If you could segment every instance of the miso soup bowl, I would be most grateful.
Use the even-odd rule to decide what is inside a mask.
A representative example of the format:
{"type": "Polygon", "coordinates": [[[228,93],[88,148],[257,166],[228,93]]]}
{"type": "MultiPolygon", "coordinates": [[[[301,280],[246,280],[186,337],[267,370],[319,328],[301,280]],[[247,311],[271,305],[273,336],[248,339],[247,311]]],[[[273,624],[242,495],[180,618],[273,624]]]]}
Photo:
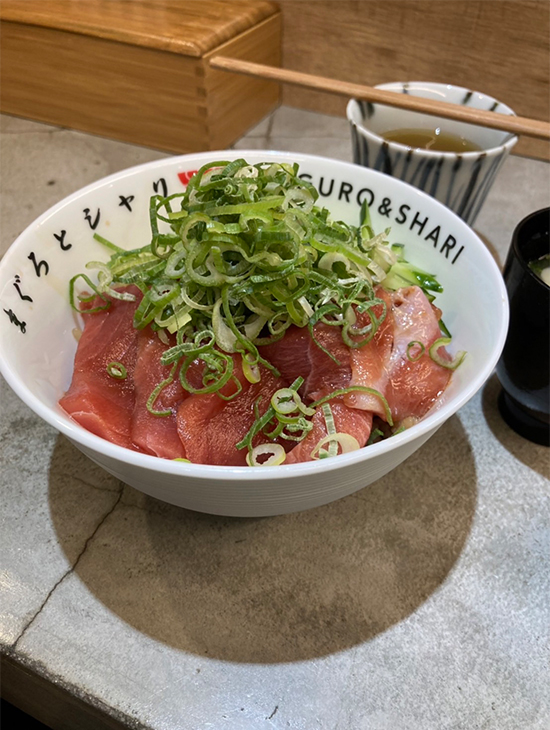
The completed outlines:
{"type": "Polygon", "coordinates": [[[112,175],[75,193],[48,210],[21,234],[0,263],[0,370],[13,390],[35,413],[59,431],[92,460],[119,479],[153,497],[196,511],[228,516],[268,516],[298,511],[322,505],[355,492],[388,473],[424,444],[437,429],[475,394],[491,373],[501,353],[507,329],[508,311],[506,291],[499,270],[482,242],[461,219],[431,197],[395,178],[345,162],[295,153],[242,150],[193,154],[146,164],[112,175]],[[369,203],[375,230],[391,227],[390,240],[404,244],[408,260],[437,275],[445,291],[436,300],[453,335],[452,350],[467,350],[467,355],[439,402],[417,425],[387,440],[328,460],[274,467],[225,467],[175,462],[137,453],[108,442],[82,428],[62,411],[57,402],[70,385],[76,344],[73,334],[75,319],[68,300],[68,281],[91,260],[107,260],[106,251],[93,238],[94,231],[128,249],[149,243],[148,205],[150,196],[158,191],[170,194],[183,191],[192,172],[210,160],[234,159],[240,156],[252,163],[264,161],[299,162],[301,174],[324,191],[318,203],[329,208],[334,218],[356,223],[363,199],[369,203]]]}

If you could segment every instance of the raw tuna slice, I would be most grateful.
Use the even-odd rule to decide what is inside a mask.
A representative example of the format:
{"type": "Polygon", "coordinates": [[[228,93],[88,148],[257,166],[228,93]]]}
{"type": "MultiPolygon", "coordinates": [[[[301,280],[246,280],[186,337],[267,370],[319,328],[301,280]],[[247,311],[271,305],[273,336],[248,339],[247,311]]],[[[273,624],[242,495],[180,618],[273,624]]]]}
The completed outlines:
{"type": "Polygon", "coordinates": [[[270,345],[260,348],[262,356],[275,366],[281,372],[281,377],[291,383],[300,375],[306,380],[299,392],[305,400],[311,402],[337,389],[347,387],[351,379],[350,353],[348,348],[342,340],[340,327],[317,323],[314,328],[315,339],[338,360],[339,365],[321,349],[312,339],[307,328],[290,327],[282,340],[270,345]]]}
{"type": "Polygon", "coordinates": [[[314,328],[315,340],[333,356],[338,362],[329,357],[311,338],[309,346],[310,373],[305,384],[305,391],[308,400],[314,401],[338,389],[345,388],[350,384],[351,378],[350,349],[343,341],[340,327],[318,323],[314,328]]]}
{"type": "MultiPolygon", "coordinates": [[[[169,459],[185,457],[184,447],[177,433],[176,414],[180,403],[189,395],[181,386],[177,371],[172,382],[163,389],[153,405],[154,409],[158,411],[170,410],[170,416],[154,416],[147,408],[147,403],[152,393],[158,384],[169,377],[173,366],[163,366],[160,359],[167,346],[160,341],[157,335],[149,326],[138,333],[137,361],[134,373],[135,395],[135,406],[132,418],[132,441],[143,452],[169,459]]],[[[175,337],[171,343],[175,345],[175,337]]]]}
{"type": "MultiPolygon", "coordinates": [[[[261,356],[273,365],[280,373],[282,378],[291,384],[299,376],[307,378],[310,371],[310,362],[309,353],[310,337],[307,327],[303,328],[292,326],[287,329],[283,338],[277,342],[259,348],[261,356]]],[[[301,391],[303,396],[303,387],[301,391]]]]}
{"type": "MultiPolygon", "coordinates": [[[[133,327],[133,316],[142,295],[137,287],[131,286],[124,289],[136,296],[136,302],[127,302],[112,298],[109,309],[91,314],[83,313],[85,326],[80,339],[76,355],[72,382],[68,391],[59,401],[60,406],[82,426],[93,433],[121,446],[132,448],[131,424],[135,401],[133,376],[137,355],[137,331],[133,327]],[[117,379],[108,374],[107,367],[112,362],[122,363],[128,373],[126,379],[117,379]]],[[[103,301],[98,298],[92,304],[88,304],[85,309],[100,305],[103,301]]]]}
{"type": "MultiPolygon", "coordinates": [[[[398,423],[407,416],[423,417],[448,384],[450,371],[434,362],[429,356],[428,349],[441,335],[437,314],[438,310],[433,308],[420,288],[415,286],[402,289],[392,293],[377,291],[377,295],[386,301],[388,309],[386,317],[370,344],[352,353],[352,385],[360,385],[374,388],[384,395],[389,404],[394,422],[398,423]],[[426,353],[413,363],[407,355],[410,342],[422,342],[426,353]]],[[[346,405],[370,411],[384,417],[384,411],[379,398],[366,394],[350,393],[345,398],[346,405]]],[[[409,352],[413,359],[421,348],[415,347],[409,352]]],[[[444,357],[444,351],[441,347],[440,354],[444,357]]]]}
{"type": "MultiPolygon", "coordinates": [[[[386,315],[377,330],[372,340],[360,348],[352,348],[350,356],[352,375],[350,385],[358,385],[372,388],[385,395],[390,375],[392,350],[394,337],[394,324],[392,312],[392,295],[380,288],[376,292],[376,296],[386,302],[386,315]]],[[[364,410],[385,417],[385,411],[381,400],[375,394],[352,392],[345,396],[345,401],[348,406],[364,410]]],[[[366,327],[370,321],[368,313],[363,313],[358,315],[357,327],[366,327]]],[[[373,308],[373,315],[378,318],[383,317],[384,310],[382,304],[373,308]]]]}
{"type": "MultiPolygon", "coordinates": [[[[180,404],[177,415],[178,432],[185,449],[186,458],[195,463],[240,466],[246,465],[246,449],[237,450],[236,445],[246,434],[255,420],[254,405],[260,396],[259,413],[263,414],[268,407],[271,397],[276,390],[286,385],[286,381],[276,377],[262,367],[260,383],[250,384],[243,375],[238,356],[234,356],[234,372],[242,386],[242,392],[233,400],[225,401],[216,394],[192,395],[180,404]]],[[[223,388],[222,393],[228,395],[235,391],[235,384],[230,382],[223,388]]],[[[263,436],[256,439],[255,443],[263,441],[263,436]]]]}
{"type": "MultiPolygon", "coordinates": [[[[410,415],[418,418],[423,417],[447,386],[451,376],[451,371],[433,361],[428,354],[428,349],[441,335],[437,313],[417,286],[394,292],[393,299],[394,338],[391,373],[386,395],[394,421],[398,423],[410,415]],[[407,347],[411,341],[421,341],[425,348],[425,353],[417,360],[412,363],[407,356],[407,347]]],[[[443,348],[439,348],[439,356],[451,359],[443,348]]],[[[415,348],[411,348],[411,356],[415,357],[415,348]]]]}
{"type": "MultiPolygon", "coordinates": [[[[186,458],[195,463],[216,464],[217,450],[213,449],[210,440],[211,434],[207,435],[212,419],[221,412],[230,401],[226,401],[216,393],[208,394],[192,394],[180,404],[177,414],[177,428],[179,437],[184,447],[186,458]]],[[[243,389],[237,398],[241,397],[250,384],[246,379],[239,364],[239,358],[234,355],[234,374],[243,389]]],[[[230,381],[220,391],[223,396],[227,397],[235,392],[236,386],[235,381],[230,381]]]]}
{"type": "MultiPolygon", "coordinates": [[[[335,398],[329,402],[332,412],[337,432],[350,434],[355,437],[361,447],[365,445],[371,432],[373,415],[369,412],[347,407],[341,398],[335,398]]],[[[287,456],[285,464],[304,462],[312,460],[311,455],[320,440],[327,435],[325,417],[320,406],[312,418],[313,428],[305,439],[297,444],[287,456]]]]}

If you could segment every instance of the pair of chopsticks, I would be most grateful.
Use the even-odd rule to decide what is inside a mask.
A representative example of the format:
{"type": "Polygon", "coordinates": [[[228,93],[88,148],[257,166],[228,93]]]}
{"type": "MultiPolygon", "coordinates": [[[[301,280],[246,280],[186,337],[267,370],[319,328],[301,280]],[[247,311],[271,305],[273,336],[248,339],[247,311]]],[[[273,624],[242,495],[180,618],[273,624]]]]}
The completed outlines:
{"type": "Polygon", "coordinates": [[[311,89],[335,94],[445,118],[495,129],[502,131],[541,139],[550,140],[550,123],[525,117],[506,115],[474,108],[375,88],[355,83],[342,81],[222,56],[216,56],[210,60],[210,66],[216,69],[257,77],[311,89]]]}

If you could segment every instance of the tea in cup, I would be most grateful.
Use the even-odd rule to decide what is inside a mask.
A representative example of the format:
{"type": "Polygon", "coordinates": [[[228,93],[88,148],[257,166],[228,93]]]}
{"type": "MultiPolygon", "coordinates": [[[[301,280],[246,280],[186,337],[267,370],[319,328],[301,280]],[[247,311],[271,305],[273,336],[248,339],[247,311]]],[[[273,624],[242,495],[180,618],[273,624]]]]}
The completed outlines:
{"type": "MultiPolygon", "coordinates": [[[[352,99],[346,107],[352,133],[353,159],[355,163],[381,171],[411,184],[436,198],[472,225],[505,159],[517,141],[517,136],[501,131],[403,109],[352,99]]],[[[458,104],[509,115],[515,114],[509,107],[489,96],[457,86],[424,82],[402,82],[379,85],[375,88],[458,104]]]]}

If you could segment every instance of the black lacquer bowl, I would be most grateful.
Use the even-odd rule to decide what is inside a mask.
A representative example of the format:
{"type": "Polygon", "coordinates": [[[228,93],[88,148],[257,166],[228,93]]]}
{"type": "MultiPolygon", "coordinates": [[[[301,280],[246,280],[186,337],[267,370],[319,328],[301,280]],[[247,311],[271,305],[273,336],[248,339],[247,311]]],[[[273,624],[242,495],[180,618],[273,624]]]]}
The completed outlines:
{"type": "Polygon", "coordinates": [[[504,270],[504,274],[510,305],[510,324],[505,346],[497,368],[497,375],[504,389],[499,398],[499,408],[504,419],[517,433],[536,443],[550,446],[550,287],[529,267],[529,263],[550,253],[550,207],[530,215],[520,222],[514,231],[504,270]]]}

